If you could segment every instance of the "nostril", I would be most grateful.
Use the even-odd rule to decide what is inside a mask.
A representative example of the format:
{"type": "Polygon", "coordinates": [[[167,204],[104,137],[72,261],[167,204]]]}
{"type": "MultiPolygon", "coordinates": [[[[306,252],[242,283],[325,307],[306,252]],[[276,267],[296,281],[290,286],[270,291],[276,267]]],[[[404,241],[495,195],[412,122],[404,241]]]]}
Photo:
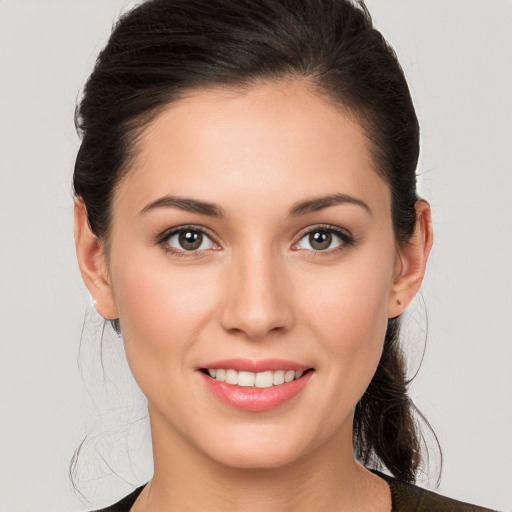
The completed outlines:
{"type": "Polygon", "coordinates": [[[263,340],[270,335],[277,335],[289,331],[293,323],[293,313],[289,303],[284,297],[277,296],[275,280],[272,280],[273,284],[266,287],[264,283],[271,280],[271,278],[260,275],[258,283],[254,284],[255,276],[244,279],[239,277],[243,284],[236,285],[231,291],[230,296],[222,306],[221,323],[226,331],[236,336],[242,336],[255,341],[263,340]]]}

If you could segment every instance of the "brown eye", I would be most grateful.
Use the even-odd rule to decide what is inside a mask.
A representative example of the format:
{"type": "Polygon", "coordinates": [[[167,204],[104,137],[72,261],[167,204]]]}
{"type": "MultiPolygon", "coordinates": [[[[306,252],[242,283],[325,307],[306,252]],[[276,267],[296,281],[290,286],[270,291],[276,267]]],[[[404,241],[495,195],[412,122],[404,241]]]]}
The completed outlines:
{"type": "Polygon", "coordinates": [[[332,233],[324,230],[325,231],[315,231],[309,234],[309,243],[312,249],[320,251],[328,249],[330,247],[333,238],[332,233]]]}
{"type": "Polygon", "coordinates": [[[352,245],[355,243],[353,237],[340,229],[333,227],[319,227],[306,232],[294,246],[294,250],[305,250],[317,252],[325,252],[344,248],[352,245]]]}
{"type": "Polygon", "coordinates": [[[178,251],[187,252],[198,252],[204,250],[216,248],[216,246],[209,236],[207,236],[201,229],[187,228],[180,228],[177,229],[163,240],[163,243],[178,251]]]}
{"type": "Polygon", "coordinates": [[[203,241],[203,235],[201,232],[189,230],[179,232],[178,238],[180,246],[185,250],[190,251],[197,250],[201,245],[203,241]]]}

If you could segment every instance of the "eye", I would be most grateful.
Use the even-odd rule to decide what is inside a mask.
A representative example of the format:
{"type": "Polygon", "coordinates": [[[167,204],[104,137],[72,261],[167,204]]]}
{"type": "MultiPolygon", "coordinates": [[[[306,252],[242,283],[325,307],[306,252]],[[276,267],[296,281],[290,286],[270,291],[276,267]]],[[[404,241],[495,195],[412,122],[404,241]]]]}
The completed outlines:
{"type": "Polygon", "coordinates": [[[347,234],[341,231],[331,228],[317,228],[306,233],[294,246],[295,249],[304,249],[318,252],[327,251],[349,245],[353,244],[353,239],[347,234]]]}
{"type": "Polygon", "coordinates": [[[198,228],[183,227],[174,230],[162,239],[162,244],[164,244],[168,250],[182,252],[195,252],[217,248],[217,246],[208,235],[198,228]]]}

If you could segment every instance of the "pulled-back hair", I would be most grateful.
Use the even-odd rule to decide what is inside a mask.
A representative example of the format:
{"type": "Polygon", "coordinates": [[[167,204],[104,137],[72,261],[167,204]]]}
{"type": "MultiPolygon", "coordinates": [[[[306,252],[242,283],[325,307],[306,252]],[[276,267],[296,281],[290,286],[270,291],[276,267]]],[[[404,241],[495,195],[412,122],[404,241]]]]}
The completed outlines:
{"type": "MultiPolygon", "coordinates": [[[[317,92],[353,116],[364,128],[377,172],[391,188],[393,229],[397,243],[408,243],[416,223],[416,168],[419,152],[419,127],[406,80],[393,50],[375,28],[364,4],[343,0],[149,0],[121,17],[88,80],[76,116],[76,126],[83,140],[76,160],[73,182],[75,194],[85,203],[90,226],[95,235],[108,242],[113,193],[129,167],[136,150],[137,135],[169,104],[194,90],[225,86],[242,88],[261,82],[299,78],[306,81],[317,92]]],[[[354,451],[359,460],[371,467],[385,467],[400,480],[414,482],[421,462],[421,433],[417,424],[414,406],[408,396],[405,363],[398,341],[400,318],[389,320],[381,359],[376,374],[355,409],[354,426],[354,451]]]]}

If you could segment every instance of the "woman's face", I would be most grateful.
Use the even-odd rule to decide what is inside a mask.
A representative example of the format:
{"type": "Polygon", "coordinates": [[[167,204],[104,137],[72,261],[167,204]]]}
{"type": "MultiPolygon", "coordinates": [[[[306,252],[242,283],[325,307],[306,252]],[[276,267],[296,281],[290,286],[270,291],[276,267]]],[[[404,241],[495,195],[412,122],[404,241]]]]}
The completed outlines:
{"type": "Polygon", "coordinates": [[[258,85],[245,91],[213,90],[194,92],[162,112],[143,132],[134,165],[115,193],[108,259],[110,284],[132,372],[148,400],[155,445],[169,443],[174,452],[205,456],[234,467],[277,467],[335,446],[351,450],[353,409],[372,378],[380,358],[388,317],[396,316],[394,284],[400,271],[400,258],[392,231],[389,188],[376,172],[363,131],[355,121],[299,83],[277,84],[258,85]]]}

